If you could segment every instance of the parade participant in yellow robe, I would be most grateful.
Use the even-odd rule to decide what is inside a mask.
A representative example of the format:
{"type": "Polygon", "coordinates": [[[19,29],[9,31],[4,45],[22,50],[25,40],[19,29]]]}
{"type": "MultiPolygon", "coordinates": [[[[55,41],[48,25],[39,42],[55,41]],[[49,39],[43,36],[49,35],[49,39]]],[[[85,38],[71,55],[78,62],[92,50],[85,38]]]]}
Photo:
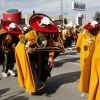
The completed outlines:
{"type": "Polygon", "coordinates": [[[91,64],[94,51],[95,48],[93,44],[93,46],[92,49],[89,54],[86,61],[85,60],[84,66],[81,72],[79,84],[79,90],[82,92],[88,93],[89,89],[90,78],[91,70],[91,64]]]}
{"type": "Polygon", "coordinates": [[[62,27],[62,37],[61,35],[63,42],[65,50],[67,48],[66,35],[66,28],[64,27],[62,27]]]}
{"type": "Polygon", "coordinates": [[[44,83],[49,76],[50,78],[50,73],[52,69],[54,66],[54,50],[53,48],[49,51],[45,51],[45,47],[50,47],[54,47],[53,40],[52,36],[49,34],[54,33],[59,33],[59,28],[52,23],[48,17],[43,14],[34,14],[36,15],[32,15],[30,19],[30,24],[33,29],[34,27],[34,30],[30,30],[29,32],[24,35],[20,35],[19,38],[20,38],[20,42],[18,44],[15,49],[16,62],[18,75],[18,82],[20,86],[20,87],[24,87],[26,92],[33,93],[34,93],[42,89],[45,85],[44,83]]]}
{"type": "MultiPolygon", "coordinates": [[[[22,38],[16,47],[15,51],[16,57],[16,63],[18,67],[17,66],[18,76],[18,83],[19,83],[21,87],[25,87],[27,93],[28,92],[35,92],[43,88],[44,86],[44,85],[39,78],[35,70],[37,70],[32,68],[35,68],[31,66],[33,65],[31,64],[28,52],[28,50],[31,54],[33,51],[31,48],[25,49],[25,43],[26,41],[31,42],[32,42],[36,41],[37,37],[36,32],[35,30],[32,30],[28,32],[28,34],[27,32],[25,36],[21,36],[20,38],[22,38]]],[[[49,52],[49,56],[52,57],[54,57],[54,52],[49,52]]],[[[51,46],[51,42],[49,42],[49,44],[47,45],[51,46]]],[[[52,40],[48,40],[50,41],[52,40]]]]}
{"type": "Polygon", "coordinates": [[[39,79],[35,71],[33,69],[34,73],[33,75],[32,73],[32,69],[29,58],[28,51],[30,48],[28,50],[26,49],[25,48],[26,39],[28,41],[35,41],[37,37],[36,33],[35,31],[31,31],[27,33],[26,36],[20,36],[21,40],[20,38],[20,41],[16,47],[15,50],[16,63],[17,67],[18,78],[18,82],[20,86],[20,87],[24,87],[27,93],[28,92],[35,92],[44,87],[44,86],[40,80],[39,79]],[[35,87],[35,83],[38,81],[40,83],[36,86],[35,87]],[[35,81],[34,77],[36,76],[36,79],[37,81],[35,81]],[[32,34],[32,38],[31,36],[32,34]]]}
{"type": "Polygon", "coordinates": [[[53,34],[52,37],[53,35],[53,40],[54,46],[60,48],[62,50],[60,51],[55,51],[55,59],[60,53],[64,53],[65,52],[64,43],[65,39],[66,41],[66,35],[65,37],[66,31],[65,29],[64,31],[64,27],[62,27],[63,21],[61,20],[54,20],[53,22],[61,29],[61,33],[57,34],[53,34]],[[65,33],[63,32],[65,31],[65,33]]]}
{"type": "Polygon", "coordinates": [[[73,38],[75,42],[75,44],[76,44],[78,36],[79,25],[75,25],[73,33],[73,38]]]}
{"type": "Polygon", "coordinates": [[[76,49],[79,53],[81,50],[81,46],[82,40],[85,35],[86,32],[87,34],[88,30],[84,29],[79,33],[78,38],[76,44],[76,49]]]}
{"type": "Polygon", "coordinates": [[[5,34],[2,34],[2,38],[1,45],[2,43],[1,47],[3,55],[3,63],[2,76],[4,77],[8,77],[9,75],[16,76],[16,73],[13,71],[15,63],[15,55],[14,50],[15,52],[15,47],[17,44],[19,40],[17,36],[20,34],[22,34],[22,29],[15,23],[11,21],[3,21],[1,25],[2,30],[5,31],[5,34]]]}
{"type": "Polygon", "coordinates": [[[59,52],[58,50],[58,53],[61,53],[61,52],[64,53],[65,51],[65,50],[62,37],[62,33],[58,34],[53,36],[53,42],[55,46],[60,48],[62,50],[59,52]]]}
{"type": "Polygon", "coordinates": [[[1,47],[2,39],[2,34],[6,33],[4,31],[0,29],[0,63],[4,62],[3,61],[3,55],[1,47]]]}
{"type": "Polygon", "coordinates": [[[81,45],[80,58],[80,68],[82,69],[87,58],[90,52],[92,47],[91,47],[93,44],[95,40],[95,36],[93,36],[91,32],[87,32],[83,38],[82,41],[81,45]]]}
{"type": "MultiPolygon", "coordinates": [[[[97,35],[99,31],[99,25],[95,27],[92,26],[92,23],[94,23],[93,25],[98,23],[94,21],[92,22],[91,23],[87,28],[91,31],[91,32],[94,36],[95,37],[91,36],[93,37],[91,43],[89,41],[88,49],[90,49],[87,57],[84,63],[84,67],[83,65],[80,78],[79,85],[79,90],[82,92],[88,93],[89,92],[90,82],[91,70],[91,66],[92,58],[94,53],[95,47],[95,42],[97,41],[96,38],[97,35]]],[[[95,99],[90,99],[93,100],[95,99]]]]}
{"type": "Polygon", "coordinates": [[[94,41],[95,37],[94,39],[94,35],[92,35],[92,33],[86,28],[91,24],[89,23],[83,27],[85,28],[80,32],[77,43],[76,44],[76,50],[80,52],[80,67],[81,69],[83,65],[84,67],[84,63],[85,61],[88,56],[90,49],[88,49],[89,47],[88,48],[89,44],[89,43],[93,43],[90,41],[94,41]]]}
{"type": "Polygon", "coordinates": [[[72,47],[72,39],[73,41],[72,34],[72,26],[69,26],[67,25],[65,30],[64,30],[62,34],[62,38],[64,41],[64,47],[68,49],[72,50],[71,45],[72,47]]]}
{"type": "Polygon", "coordinates": [[[91,69],[90,82],[89,86],[88,99],[89,100],[99,100],[100,98],[100,52],[99,54],[100,50],[100,32],[99,32],[96,39],[95,48],[92,60],[91,64],[92,62],[91,69]]]}
{"type": "Polygon", "coordinates": [[[66,29],[66,37],[67,45],[67,49],[72,50],[72,46],[73,38],[72,26],[67,26],[66,29]]]}
{"type": "Polygon", "coordinates": [[[62,38],[64,42],[66,39],[66,30],[63,26],[62,31],[62,38]]]}

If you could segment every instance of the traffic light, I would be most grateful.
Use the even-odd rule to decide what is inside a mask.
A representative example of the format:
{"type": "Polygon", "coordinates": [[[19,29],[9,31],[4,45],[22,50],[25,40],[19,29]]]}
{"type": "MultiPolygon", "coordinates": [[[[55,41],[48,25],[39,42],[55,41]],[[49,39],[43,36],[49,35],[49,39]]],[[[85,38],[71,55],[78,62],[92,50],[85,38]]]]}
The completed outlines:
{"type": "Polygon", "coordinates": [[[67,24],[67,19],[65,17],[64,22],[64,24],[67,24]]]}

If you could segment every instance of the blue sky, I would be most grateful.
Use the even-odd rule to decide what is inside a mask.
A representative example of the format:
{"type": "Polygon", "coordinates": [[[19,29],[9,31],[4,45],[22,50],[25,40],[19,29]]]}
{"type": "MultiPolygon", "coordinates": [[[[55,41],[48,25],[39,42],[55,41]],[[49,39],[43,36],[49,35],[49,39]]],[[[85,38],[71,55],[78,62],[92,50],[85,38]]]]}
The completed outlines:
{"type": "MultiPolygon", "coordinates": [[[[3,12],[10,9],[18,9],[22,10],[22,16],[24,19],[25,15],[26,14],[32,14],[33,10],[35,10],[37,12],[46,14],[50,16],[57,16],[61,15],[61,0],[0,0],[0,14],[2,17],[2,12],[3,12]]],[[[77,14],[78,16],[78,11],[74,10],[72,10],[72,1],[84,3],[86,4],[86,10],[84,11],[80,11],[80,14],[84,14],[85,15],[86,13],[86,19],[92,19],[93,15],[94,17],[95,12],[99,11],[100,9],[100,0],[82,0],[84,1],[80,0],[62,0],[63,4],[63,13],[66,12],[67,9],[68,15],[67,13],[67,18],[72,18],[72,19],[76,18],[77,14]]]]}

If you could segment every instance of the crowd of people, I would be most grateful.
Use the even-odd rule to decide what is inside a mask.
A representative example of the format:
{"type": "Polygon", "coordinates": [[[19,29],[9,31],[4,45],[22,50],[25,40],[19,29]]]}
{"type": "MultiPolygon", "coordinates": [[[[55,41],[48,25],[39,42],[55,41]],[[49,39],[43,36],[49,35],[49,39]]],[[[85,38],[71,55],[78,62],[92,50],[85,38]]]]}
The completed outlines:
{"type": "Polygon", "coordinates": [[[91,22],[85,25],[82,30],[79,31],[80,26],[78,25],[73,26],[69,24],[65,25],[62,24],[64,23],[60,20],[52,20],[51,18],[44,14],[35,14],[31,16],[29,20],[29,24],[22,28],[14,22],[12,21],[4,21],[1,23],[0,38],[0,53],[1,51],[0,57],[2,61],[2,76],[6,78],[10,75],[15,76],[17,75],[18,79],[18,84],[19,82],[20,87],[24,87],[26,92],[30,93],[28,94],[33,94],[42,89],[45,87],[45,83],[49,76],[50,78],[51,76],[51,72],[54,67],[54,60],[60,53],[64,53],[67,50],[72,50],[72,43],[75,43],[76,49],[80,54],[80,64],[81,72],[79,84],[79,90],[83,92],[88,93],[88,100],[99,100],[99,71],[99,60],[100,56],[99,51],[99,39],[100,35],[99,32],[100,26],[98,22],[96,21],[91,22]],[[14,68],[15,62],[16,64],[17,73],[13,72],[14,68]]]}
{"type": "Polygon", "coordinates": [[[2,51],[1,54],[1,59],[3,59],[2,63],[2,76],[6,78],[10,75],[15,76],[16,76],[16,74],[14,71],[13,72],[15,63],[16,63],[17,74],[18,80],[20,87],[24,87],[26,92],[33,94],[45,87],[45,83],[48,77],[51,77],[51,72],[54,66],[54,60],[60,53],[64,53],[66,49],[66,48],[71,47],[72,43],[73,40],[74,42],[74,38],[73,37],[78,33],[73,34],[72,30],[72,26],[67,26],[62,27],[62,23],[64,23],[60,20],[54,20],[50,19],[47,15],[43,14],[35,14],[30,17],[29,24],[23,28],[22,28],[14,22],[12,21],[4,21],[1,23],[0,38],[0,50],[2,51]]]}

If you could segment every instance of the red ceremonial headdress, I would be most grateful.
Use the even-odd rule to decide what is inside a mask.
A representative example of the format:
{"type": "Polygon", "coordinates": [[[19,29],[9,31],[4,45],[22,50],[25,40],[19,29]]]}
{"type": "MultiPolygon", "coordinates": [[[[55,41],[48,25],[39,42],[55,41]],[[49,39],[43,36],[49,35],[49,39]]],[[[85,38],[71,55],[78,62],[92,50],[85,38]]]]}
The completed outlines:
{"type": "Polygon", "coordinates": [[[21,26],[18,26],[15,22],[11,21],[7,21],[9,20],[5,21],[1,24],[1,26],[2,30],[10,34],[14,34],[18,35],[23,33],[23,30],[19,27],[21,26]],[[14,29],[14,30],[13,31],[13,29],[14,29]]]}
{"type": "Polygon", "coordinates": [[[100,26],[98,22],[96,21],[92,21],[92,22],[85,25],[84,28],[84,29],[91,30],[98,28],[100,28],[100,26]]]}
{"type": "Polygon", "coordinates": [[[35,14],[30,17],[29,22],[30,26],[35,30],[40,32],[44,32],[49,33],[47,32],[52,33],[58,33],[62,31],[57,27],[58,26],[53,23],[53,22],[47,15],[39,13],[40,14],[35,14]]]}

